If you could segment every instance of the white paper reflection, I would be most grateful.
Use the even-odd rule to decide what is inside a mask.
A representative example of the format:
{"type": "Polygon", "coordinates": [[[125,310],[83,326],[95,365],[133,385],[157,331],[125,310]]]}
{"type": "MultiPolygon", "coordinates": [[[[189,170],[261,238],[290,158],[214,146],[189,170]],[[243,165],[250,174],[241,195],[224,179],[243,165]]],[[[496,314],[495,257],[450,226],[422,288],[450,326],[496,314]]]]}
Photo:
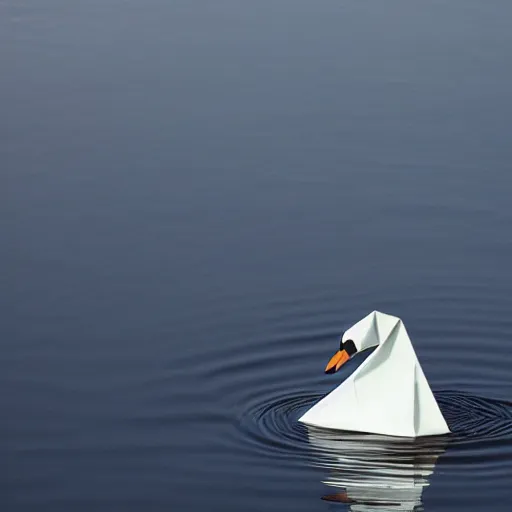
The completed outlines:
{"type": "Polygon", "coordinates": [[[390,437],[378,435],[321,430],[308,427],[309,441],[315,453],[314,464],[326,469],[328,473],[323,483],[336,489],[333,493],[322,497],[326,500],[347,503],[351,512],[376,511],[422,511],[422,497],[424,489],[429,485],[429,479],[434,471],[438,457],[444,452],[448,441],[445,437],[412,439],[390,437]]]}

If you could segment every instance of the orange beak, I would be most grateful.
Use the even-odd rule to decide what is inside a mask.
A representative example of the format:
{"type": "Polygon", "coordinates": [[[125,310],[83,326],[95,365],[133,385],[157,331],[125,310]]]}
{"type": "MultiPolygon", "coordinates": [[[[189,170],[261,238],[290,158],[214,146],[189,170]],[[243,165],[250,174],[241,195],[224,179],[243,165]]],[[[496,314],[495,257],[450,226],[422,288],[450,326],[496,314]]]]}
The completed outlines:
{"type": "Polygon", "coordinates": [[[350,357],[346,350],[340,350],[331,358],[325,369],[325,373],[334,373],[339,370],[344,363],[350,359],[350,357]]]}

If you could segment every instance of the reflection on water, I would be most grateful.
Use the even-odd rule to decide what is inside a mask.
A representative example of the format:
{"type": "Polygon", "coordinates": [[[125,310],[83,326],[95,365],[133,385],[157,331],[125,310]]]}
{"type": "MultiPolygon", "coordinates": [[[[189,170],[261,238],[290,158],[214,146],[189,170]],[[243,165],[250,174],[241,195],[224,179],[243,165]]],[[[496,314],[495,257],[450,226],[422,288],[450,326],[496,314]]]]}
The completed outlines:
{"type": "Polygon", "coordinates": [[[334,493],[323,496],[323,500],[347,503],[351,511],[395,510],[410,511],[422,510],[422,492],[429,484],[429,478],[433,474],[438,457],[444,452],[450,438],[445,436],[416,439],[396,438],[371,434],[353,433],[321,430],[308,427],[308,438],[317,455],[314,464],[327,469],[329,472],[324,483],[336,489],[334,493]]]}

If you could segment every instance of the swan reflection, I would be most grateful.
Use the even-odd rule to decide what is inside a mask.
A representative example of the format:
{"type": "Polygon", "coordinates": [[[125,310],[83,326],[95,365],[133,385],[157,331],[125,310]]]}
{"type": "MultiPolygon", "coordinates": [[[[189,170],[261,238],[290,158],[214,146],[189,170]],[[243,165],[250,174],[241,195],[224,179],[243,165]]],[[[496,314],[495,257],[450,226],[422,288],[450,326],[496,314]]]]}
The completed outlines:
{"type": "Polygon", "coordinates": [[[438,458],[445,450],[448,441],[447,437],[430,437],[415,439],[389,437],[380,435],[321,430],[308,427],[309,442],[314,451],[314,464],[328,470],[327,478],[323,483],[333,488],[334,493],[323,496],[323,500],[347,503],[351,512],[376,511],[422,511],[422,492],[429,484],[429,479],[433,472],[438,458]]]}

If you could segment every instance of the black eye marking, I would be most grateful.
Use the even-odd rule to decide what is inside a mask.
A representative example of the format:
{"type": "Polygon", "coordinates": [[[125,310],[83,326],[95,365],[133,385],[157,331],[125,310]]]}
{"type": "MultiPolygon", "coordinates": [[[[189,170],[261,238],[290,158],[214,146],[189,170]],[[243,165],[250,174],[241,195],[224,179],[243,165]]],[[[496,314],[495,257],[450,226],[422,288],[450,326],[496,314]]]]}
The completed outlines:
{"type": "Polygon", "coordinates": [[[347,352],[349,356],[353,356],[356,352],[357,354],[357,349],[353,341],[354,340],[348,340],[343,343],[343,349],[347,352]]]}

